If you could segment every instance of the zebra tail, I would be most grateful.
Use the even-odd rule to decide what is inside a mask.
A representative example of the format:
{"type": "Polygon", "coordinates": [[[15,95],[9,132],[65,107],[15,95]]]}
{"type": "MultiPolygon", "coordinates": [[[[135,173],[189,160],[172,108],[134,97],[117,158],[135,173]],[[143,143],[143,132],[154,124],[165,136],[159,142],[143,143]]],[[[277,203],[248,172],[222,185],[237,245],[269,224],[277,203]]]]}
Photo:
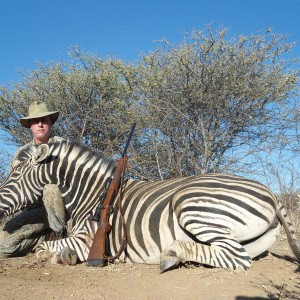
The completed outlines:
{"type": "Polygon", "coordinates": [[[289,244],[295,256],[297,257],[298,261],[300,261],[300,241],[297,237],[295,228],[292,223],[289,217],[285,208],[282,204],[277,202],[277,213],[276,211],[277,216],[284,228],[286,233],[289,244]]]}

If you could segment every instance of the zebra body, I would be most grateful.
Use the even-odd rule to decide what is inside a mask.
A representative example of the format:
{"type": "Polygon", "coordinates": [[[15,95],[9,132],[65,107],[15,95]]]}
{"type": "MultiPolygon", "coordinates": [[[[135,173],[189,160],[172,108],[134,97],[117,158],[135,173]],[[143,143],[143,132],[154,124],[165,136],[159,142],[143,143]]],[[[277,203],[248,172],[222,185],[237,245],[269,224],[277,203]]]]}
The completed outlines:
{"type": "MultiPolygon", "coordinates": [[[[154,182],[135,181],[130,179],[125,182],[122,200],[122,211],[126,220],[127,238],[126,248],[120,259],[124,261],[128,260],[139,263],[160,264],[162,272],[182,262],[193,261],[208,265],[234,269],[241,268],[246,269],[250,267],[252,258],[266,251],[275,241],[281,226],[277,219],[284,225],[294,254],[300,259],[300,246],[293,227],[284,209],[271,191],[257,182],[234,176],[221,174],[208,174],[154,182]]],[[[47,146],[39,147],[35,154],[14,168],[0,190],[0,215],[9,215],[27,205],[40,201],[44,185],[54,184],[61,191],[65,206],[71,222],[71,231],[68,237],[58,240],[41,243],[37,249],[38,256],[49,259],[55,253],[71,254],[64,249],[70,249],[80,261],[86,261],[98,223],[91,220],[108,177],[112,174],[114,163],[83,147],[64,141],[47,146]]],[[[109,235],[110,248],[113,255],[118,251],[122,242],[122,222],[117,204],[111,219],[112,229],[109,235]]]]}
{"type": "MultiPolygon", "coordinates": [[[[127,250],[127,257],[134,262],[145,263],[162,263],[162,257],[170,252],[180,251],[183,255],[179,261],[196,261],[217,267],[246,268],[250,267],[250,259],[267,250],[274,242],[280,230],[279,222],[272,230],[268,230],[277,218],[273,194],[265,187],[253,181],[234,176],[215,174],[209,174],[151,183],[145,182],[128,181],[125,188],[123,208],[125,216],[128,237],[127,250]],[[266,233],[270,235],[256,244],[252,240],[266,233]],[[248,254],[239,243],[246,243],[243,247],[250,250],[248,254]],[[224,255],[218,246],[223,246],[226,250],[224,255]],[[235,252],[236,258],[232,258],[227,254],[235,252]],[[176,251],[168,249],[172,243],[176,251]],[[215,249],[209,245],[217,245],[215,249]]],[[[120,216],[116,215],[113,221],[113,227],[110,242],[115,252],[122,242],[121,230],[122,226],[120,216]]]]}

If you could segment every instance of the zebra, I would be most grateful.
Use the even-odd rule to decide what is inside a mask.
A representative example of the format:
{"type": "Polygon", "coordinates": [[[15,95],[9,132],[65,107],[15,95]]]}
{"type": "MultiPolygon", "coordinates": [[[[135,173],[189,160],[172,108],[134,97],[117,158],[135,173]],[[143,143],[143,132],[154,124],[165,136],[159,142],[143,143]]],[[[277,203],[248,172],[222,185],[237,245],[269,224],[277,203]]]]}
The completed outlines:
{"type": "MultiPolygon", "coordinates": [[[[126,222],[127,236],[126,248],[118,259],[122,262],[131,262],[151,264],[159,264],[161,273],[173,268],[182,263],[191,262],[214,267],[246,270],[250,268],[252,259],[267,251],[276,240],[283,224],[291,248],[295,256],[300,260],[300,242],[284,207],[268,188],[255,181],[233,175],[212,173],[158,181],[141,181],[128,178],[124,181],[122,195],[122,214],[126,222]]],[[[40,202],[43,197],[43,189],[52,185],[60,190],[70,229],[67,237],[56,240],[40,242],[35,251],[38,258],[46,261],[50,260],[54,263],[62,263],[73,264],[86,261],[98,224],[92,219],[107,181],[112,175],[116,162],[89,148],[64,140],[57,143],[40,145],[33,154],[14,167],[0,188],[0,219],[36,202],[40,202]]],[[[112,228],[109,234],[109,243],[111,254],[115,255],[123,242],[122,227],[122,218],[117,200],[111,219],[112,228]]],[[[47,211],[57,225],[55,205],[62,206],[59,202],[46,205],[51,208],[47,211]]]]}

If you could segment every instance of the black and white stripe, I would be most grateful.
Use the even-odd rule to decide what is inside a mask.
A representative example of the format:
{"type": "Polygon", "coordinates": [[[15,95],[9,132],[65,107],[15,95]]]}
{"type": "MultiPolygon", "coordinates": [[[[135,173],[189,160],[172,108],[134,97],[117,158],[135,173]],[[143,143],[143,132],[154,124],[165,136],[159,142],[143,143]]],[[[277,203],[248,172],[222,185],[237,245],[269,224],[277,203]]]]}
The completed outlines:
{"type": "MultiPolygon", "coordinates": [[[[120,259],[124,261],[129,260],[140,263],[160,264],[163,271],[181,262],[192,261],[212,266],[235,269],[240,268],[246,269],[250,267],[251,259],[265,251],[275,242],[281,226],[277,219],[284,225],[294,253],[300,260],[300,246],[293,227],[284,209],[271,191],[257,182],[234,176],[221,174],[206,174],[163,181],[149,182],[130,180],[125,181],[122,202],[122,210],[126,221],[127,235],[126,251],[122,255],[120,259]]],[[[59,240],[41,243],[37,250],[38,254],[60,251],[67,247],[75,251],[80,261],[86,261],[97,225],[90,218],[96,208],[107,178],[111,175],[114,164],[100,155],[84,147],[65,141],[51,145],[47,158],[39,164],[34,164],[34,157],[25,161],[14,169],[0,190],[0,213],[11,214],[22,207],[40,199],[44,184],[56,184],[61,191],[72,223],[72,233],[66,238],[59,240]]],[[[118,251],[122,241],[122,221],[117,205],[111,220],[112,230],[109,237],[111,250],[113,255],[118,251]]]]}

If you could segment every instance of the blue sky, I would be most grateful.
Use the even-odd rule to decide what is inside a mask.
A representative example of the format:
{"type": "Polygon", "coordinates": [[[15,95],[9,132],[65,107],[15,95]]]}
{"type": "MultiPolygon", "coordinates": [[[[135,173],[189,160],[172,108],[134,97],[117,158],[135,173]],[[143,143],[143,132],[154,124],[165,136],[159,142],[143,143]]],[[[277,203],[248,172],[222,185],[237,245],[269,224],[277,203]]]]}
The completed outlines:
{"type": "MultiPolygon", "coordinates": [[[[185,32],[190,32],[195,29],[203,29],[205,25],[213,22],[215,28],[222,25],[230,30],[231,35],[247,34],[254,33],[269,26],[275,32],[290,35],[290,41],[300,42],[300,0],[254,0],[250,1],[242,0],[154,0],[150,1],[144,0],[112,0],[108,1],[92,0],[2,0],[0,6],[1,11],[0,26],[0,86],[20,80],[19,71],[36,69],[36,62],[46,63],[60,59],[65,60],[70,48],[75,45],[80,45],[83,51],[96,53],[104,58],[110,55],[129,61],[137,60],[140,52],[147,52],[156,48],[155,40],[165,38],[173,42],[181,41],[185,32]]],[[[300,45],[296,45],[291,56],[300,57],[300,45]]]]}
{"type": "MultiPolygon", "coordinates": [[[[1,14],[0,23],[0,86],[17,82],[21,77],[19,73],[38,68],[36,62],[44,64],[60,59],[65,61],[72,46],[79,45],[83,51],[97,54],[104,58],[111,55],[130,62],[139,59],[139,54],[153,50],[158,46],[155,41],[165,38],[173,42],[178,42],[182,40],[186,32],[190,33],[194,30],[200,30],[212,22],[215,29],[221,26],[227,27],[231,35],[250,34],[264,29],[268,26],[272,28],[273,32],[290,35],[290,41],[298,43],[291,54],[294,57],[300,57],[300,20],[299,16],[300,6],[300,1],[296,0],[248,0],[154,0],[150,1],[144,0],[55,0],[1,0],[0,5],[1,14]]],[[[7,147],[1,142],[0,147],[9,149],[13,153],[16,147],[7,147]]]]}

